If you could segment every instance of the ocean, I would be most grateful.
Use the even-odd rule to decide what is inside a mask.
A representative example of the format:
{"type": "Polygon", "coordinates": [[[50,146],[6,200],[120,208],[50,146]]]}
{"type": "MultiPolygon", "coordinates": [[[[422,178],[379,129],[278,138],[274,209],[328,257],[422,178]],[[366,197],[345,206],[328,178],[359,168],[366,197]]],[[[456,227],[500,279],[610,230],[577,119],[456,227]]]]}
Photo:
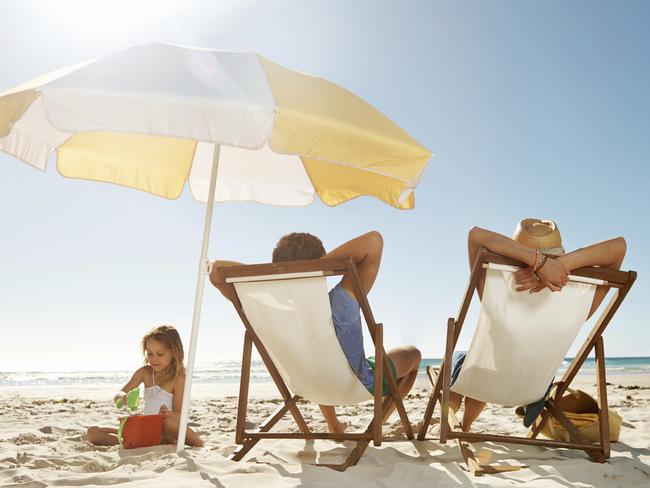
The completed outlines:
{"type": "MultiPolygon", "coordinates": [[[[28,372],[0,372],[0,387],[32,387],[84,385],[89,386],[115,386],[119,388],[128,381],[133,371],[120,370],[108,371],[83,372],[79,371],[43,372],[38,371],[28,372]]],[[[193,384],[230,383],[239,383],[241,362],[237,361],[215,361],[197,365],[194,373],[193,384]]],[[[621,375],[650,374],[650,357],[612,357],[605,360],[607,373],[611,375],[621,375]]],[[[261,361],[252,361],[251,370],[251,382],[270,382],[271,378],[261,361]]],[[[595,375],[595,362],[593,358],[588,358],[579,375],[595,375]]],[[[420,367],[420,375],[424,376],[426,366],[431,365],[436,366],[440,365],[441,360],[437,358],[423,358],[420,367]]],[[[564,372],[573,358],[566,358],[558,372],[558,377],[564,372]]]]}

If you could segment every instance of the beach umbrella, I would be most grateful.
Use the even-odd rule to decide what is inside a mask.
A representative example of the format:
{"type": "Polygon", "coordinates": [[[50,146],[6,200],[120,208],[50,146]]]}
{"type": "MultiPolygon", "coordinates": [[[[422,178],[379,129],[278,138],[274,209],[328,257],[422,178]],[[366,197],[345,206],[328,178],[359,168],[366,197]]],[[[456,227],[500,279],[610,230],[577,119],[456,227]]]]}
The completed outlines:
{"type": "Polygon", "coordinates": [[[207,253],[213,203],[225,201],[254,201],[273,205],[294,206],[310,204],[316,194],[326,205],[336,205],[361,195],[371,195],[400,210],[414,207],[414,190],[431,155],[429,151],[372,106],[334,83],[280,66],[254,52],[237,52],[185,47],[162,43],[141,45],[90,61],[66,67],[0,93],[0,149],[43,171],[51,155],[56,152],[56,168],[64,177],[94,180],[126,186],[171,199],[179,197],[187,180],[194,199],[207,204],[201,250],[178,446],[179,451],[184,444],[204,282],[208,269],[207,253]]]}

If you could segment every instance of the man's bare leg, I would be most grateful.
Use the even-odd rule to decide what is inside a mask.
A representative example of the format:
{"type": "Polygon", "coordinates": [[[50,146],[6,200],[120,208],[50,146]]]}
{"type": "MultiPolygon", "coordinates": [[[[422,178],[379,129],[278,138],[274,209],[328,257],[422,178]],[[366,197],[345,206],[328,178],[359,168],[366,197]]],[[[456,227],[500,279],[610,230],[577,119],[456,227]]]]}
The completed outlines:
{"type": "Polygon", "coordinates": [[[346,425],[338,420],[334,406],[319,405],[321,411],[327,423],[329,432],[335,434],[339,434],[345,432],[346,425]]]}
{"type": "MultiPolygon", "coordinates": [[[[419,368],[421,357],[420,351],[415,346],[405,346],[392,349],[387,352],[396,369],[397,383],[405,377],[408,378],[398,391],[400,398],[404,398],[412,388],[416,380],[419,368]]],[[[384,414],[382,418],[382,422],[386,421],[396,408],[394,401],[384,414]]]]}

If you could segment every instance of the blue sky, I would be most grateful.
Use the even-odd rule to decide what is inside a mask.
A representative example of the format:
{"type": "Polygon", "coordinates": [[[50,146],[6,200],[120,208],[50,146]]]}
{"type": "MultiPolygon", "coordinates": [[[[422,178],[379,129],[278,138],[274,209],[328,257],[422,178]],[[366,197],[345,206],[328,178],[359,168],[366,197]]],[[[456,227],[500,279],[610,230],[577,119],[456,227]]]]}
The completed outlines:
{"type": "MultiPolygon", "coordinates": [[[[308,231],[321,236],[327,249],[370,229],[384,234],[385,252],[379,279],[370,297],[376,318],[385,324],[385,345],[417,344],[428,358],[442,355],[445,320],[456,313],[467,280],[466,233],[473,224],[510,234],[521,217],[551,218],[559,223],[567,250],[622,234],[629,242],[625,268],[638,270],[640,278],[605,336],[608,356],[650,355],[650,335],[646,309],[650,288],[644,279],[650,270],[648,212],[650,98],[649,3],[641,1],[445,1],[408,2],[347,1],[131,2],[64,2],[4,1],[0,21],[0,91],[51,70],[144,42],[163,41],[214,48],[256,51],[285,66],[323,76],[351,90],[384,112],[435,154],[416,192],[416,210],[401,212],[368,197],[332,209],[318,202],[306,208],[280,208],[232,202],[215,206],[209,256],[251,262],[268,262],[276,240],[288,231],[308,231]]],[[[0,157],[0,331],[0,371],[133,368],[139,364],[138,340],[153,324],[170,323],[178,327],[188,346],[204,209],[186,193],[175,202],[111,185],[64,179],[58,175],[52,160],[44,174],[3,153],[0,157]]],[[[230,305],[207,286],[197,362],[239,358],[243,329],[230,305]]],[[[467,330],[460,341],[467,344],[471,336],[467,330]]]]}

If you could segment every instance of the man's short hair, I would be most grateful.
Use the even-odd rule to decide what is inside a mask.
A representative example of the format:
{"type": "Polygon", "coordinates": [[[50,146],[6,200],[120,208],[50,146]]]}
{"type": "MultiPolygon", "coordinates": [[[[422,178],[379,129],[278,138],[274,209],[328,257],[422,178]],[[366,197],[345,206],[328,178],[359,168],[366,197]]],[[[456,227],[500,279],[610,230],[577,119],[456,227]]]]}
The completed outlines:
{"type": "Polygon", "coordinates": [[[278,242],[273,252],[272,261],[277,262],[301,260],[318,259],[326,254],[323,244],[319,238],[308,233],[291,233],[282,237],[278,242]]]}

